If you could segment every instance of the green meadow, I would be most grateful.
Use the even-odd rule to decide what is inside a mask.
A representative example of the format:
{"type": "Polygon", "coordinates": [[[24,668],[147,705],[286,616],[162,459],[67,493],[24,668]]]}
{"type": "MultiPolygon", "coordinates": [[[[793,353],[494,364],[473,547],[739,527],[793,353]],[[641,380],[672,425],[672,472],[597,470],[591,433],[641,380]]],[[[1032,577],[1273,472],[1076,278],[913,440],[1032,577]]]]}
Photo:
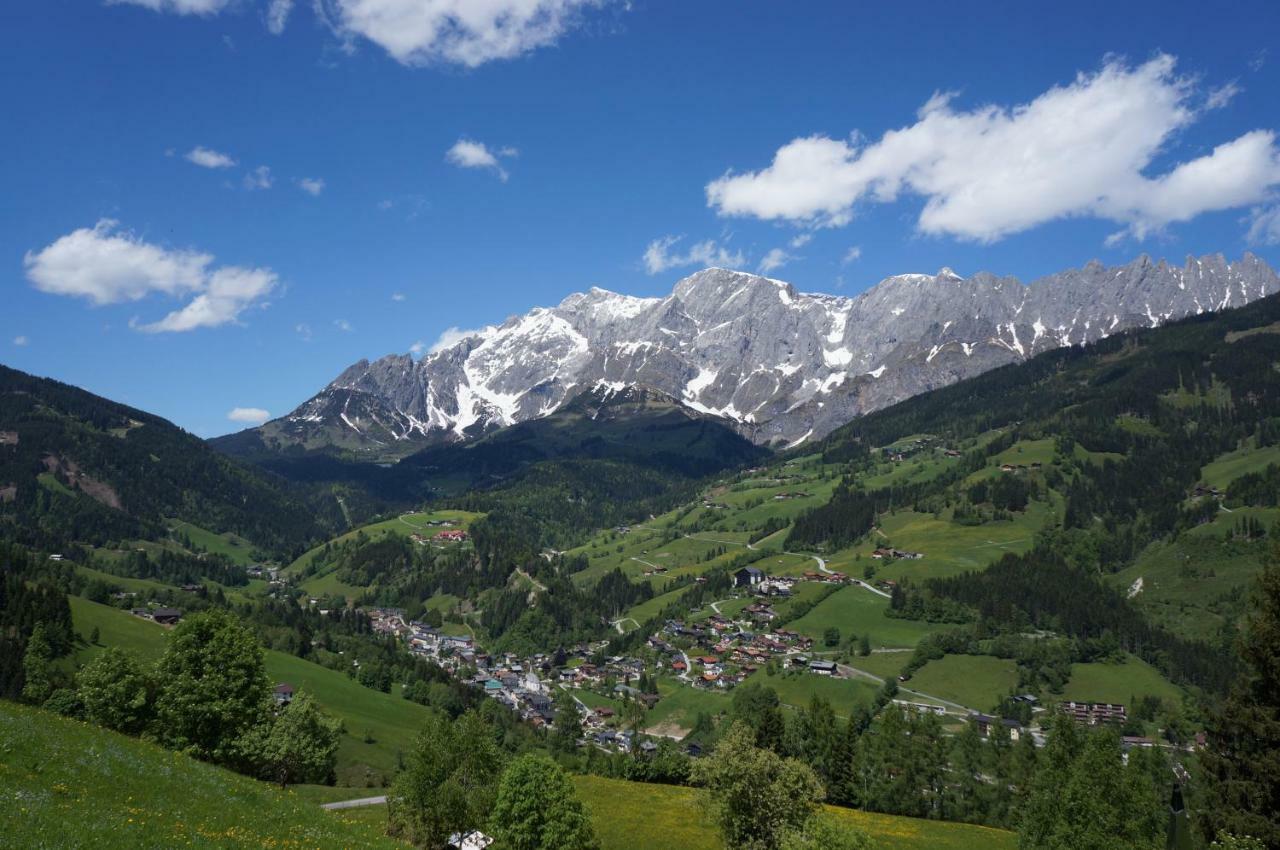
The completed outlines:
{"type": "Polygon", "coordinates": [[[1014,661],[987,656],[963,655],[948,655],[943,658],[931,661],[914,674],[907,687],[981,711],[992,710],[1002,697],[1013,692],[1018,682],[1018,673],[1014,661]]]}
{"type": "Polygon", "coordinates": [[[359,821],[321,810],[309,796],[297,795],[135,739],[35,709],[0,701],[0,783],[6,803],[0,806],[0,845],[18,848],[68,848],[124,847],[163,850],[178,847],[239,848],[303,847],[324,850],[404,847],[359,821]]]}

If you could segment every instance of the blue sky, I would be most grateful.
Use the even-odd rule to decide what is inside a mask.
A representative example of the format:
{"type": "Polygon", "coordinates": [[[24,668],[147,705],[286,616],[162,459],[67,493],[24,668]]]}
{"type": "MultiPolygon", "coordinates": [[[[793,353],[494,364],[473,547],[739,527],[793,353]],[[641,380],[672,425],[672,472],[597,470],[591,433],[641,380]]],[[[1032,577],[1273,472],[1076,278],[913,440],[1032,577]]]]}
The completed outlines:
{"type": "Polygon", "coordinates": [[[919,3],[867,10],[848,3],[561,0],[45,0],[0,8],[0,107],[7,119],[0,178],[0,363],[70,382],[162,415],[205,437],[244,427],[227,416],[237,407],[283,415],[355,360],[429,346],[450,328],[477,328],[593,285],[637,295],[661,294],[701,264],[733,265],[790,281],[802,290],[855,294],[890,274],[953,267],[963,275],[984,269],[1028,279],[1096,258],[1119,264],[1142,252],[1164,257],[1251,251],[1280,266],[1280,8],[1274,2],[1168,3],[983,4],[919,3]]]}

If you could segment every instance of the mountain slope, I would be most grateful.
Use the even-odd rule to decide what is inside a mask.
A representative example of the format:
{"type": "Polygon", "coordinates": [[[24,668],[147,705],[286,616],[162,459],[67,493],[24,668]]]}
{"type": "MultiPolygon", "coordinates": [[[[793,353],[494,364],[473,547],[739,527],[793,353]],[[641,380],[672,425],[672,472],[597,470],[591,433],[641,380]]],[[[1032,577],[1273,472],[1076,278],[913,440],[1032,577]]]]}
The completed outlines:
{"type": "Polygon", "coordinates": [[[5,536],[39,546],[53,547],[76,541],[100,545],[108,540],[152,538],[164,533],[166,519],[176,518],[220,532],[233,531],[266,548],[286,548],[319,535],[324,530],[299,493],[213,450],[201,440],[158,417],[94,395],[74,387],[0,366],[0,529],[5,536]]]}
{"type": "Polygon", "coordinates": [[[424,443],[469,440],[496,428],[548,415],[585,389],[600,385],[641,384],[656,388],[698,410],[724,418],[758,444],[790,444],[821,437],[856,416],[1057,347],[1093,341],[1124,330],[1243,304],[1280,290],[1280,278],[1259,258],[1248,254],[1231,264],[1220,255],[1188,259],[1181,268],[1143,256],[1120,268],[1094,263],[1025,284],[983,272],[966,279],[945,268],[935,276],[914,274],[890,277],[855,298],[800,293],[784,282],[725,269],[707,269],[682,280],[666,298],[637,298],[595,289],[485,329],[418,361],[405,354],[358,362],[288,416],[218,442],[231,453],[323,449],[401,457],[424,443]]]}

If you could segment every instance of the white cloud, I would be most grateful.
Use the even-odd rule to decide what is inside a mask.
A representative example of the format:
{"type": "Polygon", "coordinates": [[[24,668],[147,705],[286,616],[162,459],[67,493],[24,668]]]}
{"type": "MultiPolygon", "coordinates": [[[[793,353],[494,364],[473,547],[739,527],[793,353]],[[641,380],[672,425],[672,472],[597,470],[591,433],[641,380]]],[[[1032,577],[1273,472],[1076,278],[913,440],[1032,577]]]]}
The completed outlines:
{"type": "Polygon", "coordinates": [[[270,418],[270,414],[265,410],[260,408],[246,407],[236,407],[228,412],[227,417],[230,421],[247,424],[258,425],[264,422],[270,418]]]}
{"type": "Polygon", "coordinates": [[[674,253],[670,250],[684,237],[666,236],[653,240],[647,247],[643,259],[647,273],[653,275],[674,268],[696,265],[735,268],[745,265],[746,259],[742,253],[731,251],[728,247],[713,240],[705,240],[692,245],[685,254],[674,253]]]}
{"type": "Polygon", "coordinates": [[[274,179],[272,175],[271,170],[268,166],[260,166],[245,175],[243,180],[244,186],[247,190],[263,190],[270,189],[274,183],[274,179]]]}
{"type": "Polygon", "coordinates": [[[106,0],[107,5],[129,5],[140,6],[154,11],[181,14],[213,15],[232,5],[236,0],[106,0]]]}
{"type": "Polygon", "coordinates": [[[24,258],[27,276],[39,290],[53,294],[87,298],[97,305],[138,300],[154,292],[177,296],[201,290],[205,287],[212,255],[189,250],[169,250],[144,242],[132,234],[119,231],[118,222],[104,218],[92,228],[82,228],[60,238],[37,253],[28,252],[24,258]]]}
{"type": "Polygon", "coordinates": [[[285,28],[289,16],[294,4],[294,0],[270,0],[266,15],[266,25],[269,32],[276,35],[281,34],[285,28]]]}
{"type": "Polygon", "coordinates": [[[321,178],[300,178],[297,182],[300,189],[314,197],[318,197],[324,190],[326,186],[325,180],[321,178]]]}
{"type": "Polygon", "coordinates": [[[612,0],[316,0],[323,16],[341,37],[363,37],[382,47],[396,60],[407,65],[455,64],[473,68],[490,61],[514,58],[538,48],[552,45],[573,26],[584,9],[603,5],[612,0]]]}
{"type": "Polygon", "coordinates": [[[446,161],[456,166],[463,168],[489,169],[494,171],[504,183],[508,180],[509,175],[500,162],[500,158],[510,158],[518,155],[518,151],[510,146],[493,151],[483,143],[463,138],[457,141],[446,153],[446,161]]]}
{"type": "Polygon", "coordinates": [[[295,325],[295,332],[305,341],[310,341],[312,337],[312,330],[309,324],[305,323],[299,323],[295,325]]]}
{"type": "Polygon", "coordinates": [[[419,340],[414,342],[409,348],[410,353],[415,356],[419,356],[426,350],[427,346],[423,341],[419,340]]]}
{"type": "Polygon", "coordinates": [[[218,269],[209,276],[206,291],[198,295],[182,309],[172,312],[157,322],[146,324],[133,324],[137,329],[147,332],[182,332],[204,327],[215,327],[235,321],[243,310],[272,291],[278,282],[276,274],[268,269],[259,269],[230,266],[218,269]]]}
{"type": "Polygon", "coordinates": [[[345,333],[352,332],[353,328],[349,321],[345,319],[336,319],[333,323],[337,329],[345,333]]]}
{"type": "MultiPolygon", "coordinates": [[[[432,354],[452,347],[463,340],[482,333],[484,329],[462,329],[455,326],[451,326],[441,333],[427,351],[432,354]]],[[[415,345],[421,346],[421,342],[415,345]]]]}
{"type": "Polygon", "coordinates": [[[1250,217],[1250,226],[1246,237],[1250,243],[1258,245],[1280,245],[1280,204],[1269,208],[1260,207],[1253,210],[1250,217]]]}
{"type": "Polygon", "coordinates": [[[796,249],[803,247],[811,242],[813,238],[813,233],[801,233],[791,239],[789,242],[789,247],[796,249]]]}
{"type": "Polygon", "coordinates": [[[1210,110],[1223,108],[1229,104],[1242,90],[1236,81],[1231,81],[1209,91],[1205,103],[1205,108],[1210,110]]]}
{"type": "Polygon", "coordinates": [[[23,335],[20,335],[13,338],[12,343],[14,346],[23,347],[29,345],[29,340],[27,336],[23,335]]]}
{"type": "Polygon", "coordinates": [[[862,254],[862,250],[860,246],[853,246],[848,249],[842,258],[841,263],[843,265],[847,265],[860,259],[862,254]]]}
{"type": "Polygon", "coordinates": [[[397,292],[390,295],[392,302],[404,302],[406,298],[405,294],[397,292]]]}
{"type": "Polygon", "coordinates": [[[782,248],[773,248],[765,254],[758,266],[759,273],[768,274],[773,271],[784,266],[794,258],[782,248]]]}
{"type": "Polygon", "coordinates": [[[27,277],[37,289],[50,294],[85,298],[98,306],[142,299],[154,293],[176,297],[195,296],[186,306],[151,325],[134,325],[145,331],[181,331],[232,323],[246,307],[268,294],[279,280],[271,269],[228,266],[212,269],[213,255],[186,249],[169,249],[153,245],[124,230],[114,220],[102,219],[92,228],[82,228],[58,239],[38,252],[27,252],[23,259],[27,277]]]}
{"type": "Polygon", "coordinates": [[[224,153],[201,146],[197,146],[184,155],[185,159],[192,163],[205,168],[214,169],[220,169],[234,167],[237,163],[232,157],[224,153]]]}
{"type": "Polygon", "coordinates": [[[1202,213],[1260,203],[1280,180],[1280,157],[1273,132],[1257,130],[1153,177],[1145,173],[1174,137],[1203,113],[1192,106],[1195,82],[1175,75],[1173,56],[1161,55],[1135,68],[1111,59],[1097,73],[1081,74],[1069,85],[1054,87],[1027,103],[1011,107],[983,106],[967,112],[953,108],[951,94],[936,94],[920,109],[916,123],[887,133],[873,143],[816,136],[795,139],[777,150],[771,165],[759,171],[726,175],[706,185],[707,202],[722,215],[799,222],[814,226],[839,226],[849,222],[858,203],[888,203],[907,193],[926,199],[918,220],[919,231],[987,242],[1063,217],[1093,216],[1117,222],[1138,238],[1202,213]]]}

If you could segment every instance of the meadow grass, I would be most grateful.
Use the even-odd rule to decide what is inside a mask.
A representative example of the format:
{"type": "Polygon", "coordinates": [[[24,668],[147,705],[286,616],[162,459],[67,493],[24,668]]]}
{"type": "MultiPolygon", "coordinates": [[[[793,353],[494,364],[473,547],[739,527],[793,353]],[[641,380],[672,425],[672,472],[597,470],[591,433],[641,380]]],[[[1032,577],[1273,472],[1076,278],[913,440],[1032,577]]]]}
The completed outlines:
{"type": "Polygon", "coordinates": [[[321,811],[309,795],[297,795],[133,738],[0,700],[0,793],[6,801],[0,809],[0,845],[27,848],[78,848],[123,847],[165,850],[176,847],[243,848],[296,847],[338,850],[402,846],[339,813],[321,811]]]}
{"type": "Polygon", "coordinates": [[[248,540],[229,532],[221,534],[213,532],[182,520],[170,519],[170,528],[172,533],[185,535],[195,547],[211,553],[224,555],[234,563],[246,566],[254,562],[251,554],[254,548],[248,540]]]}
{"type": "MultiPolygon", "coordinates": [[[[694,788],[630,782],[594,776],[574,776],[574,783],[580,797],[592,815],[602,850],[723,850],[718,831],[709,816],[709,808],[703,795],[694,788]]],[[[1014,850],[1018,841],[1013,833],[977,826],[875,814],[825,805],[823,814],[868,833],[876,850],[1014,850]]]]}
{"type": "Polygon", "coordinates": [[[1062,699],[1091,702],[1110,702],[1131,705],[1134,698],[1148,695],[1179,702],[1182,696],[1180,689],[1165,678],[1154,668],[1136,657],[1129,656],[1121,663],[1096,662],[1072,664],[1071,676],[1063,690],[1062,699]]]}
{"type": "Polygon", "coordinates": [[[821,641],[826,630],[833,627],[839,629],[843,640],[869,634],[873,647],[913,647],[921,638],[941,627],[924,622],[891,618],[885,615],[889,600],[858,586],[846,586],[822,601],[804,616],[790,623],[787,627],[821,641]]]}
{"type": "Polygon", "coordinates": [[[1224,454],[1202,468],[1201,479],[1209,485],[1225,489],[1237,478],[1245,474],[1262,470],[1270,464],[1280,464],[1280,446],[1270,446],[1259,448],[1248,445],[1234,451],[1224,454]]]}
{"type": "Polygon", "coordinates": [[[914,674],[907,687],[978,710],[985,711],[993,709],[1001,698],[1013,691],[1019,679],[1015,661],[988,656],[962,655],[948,655],[943,658],[931,661],[914,674]]]}

